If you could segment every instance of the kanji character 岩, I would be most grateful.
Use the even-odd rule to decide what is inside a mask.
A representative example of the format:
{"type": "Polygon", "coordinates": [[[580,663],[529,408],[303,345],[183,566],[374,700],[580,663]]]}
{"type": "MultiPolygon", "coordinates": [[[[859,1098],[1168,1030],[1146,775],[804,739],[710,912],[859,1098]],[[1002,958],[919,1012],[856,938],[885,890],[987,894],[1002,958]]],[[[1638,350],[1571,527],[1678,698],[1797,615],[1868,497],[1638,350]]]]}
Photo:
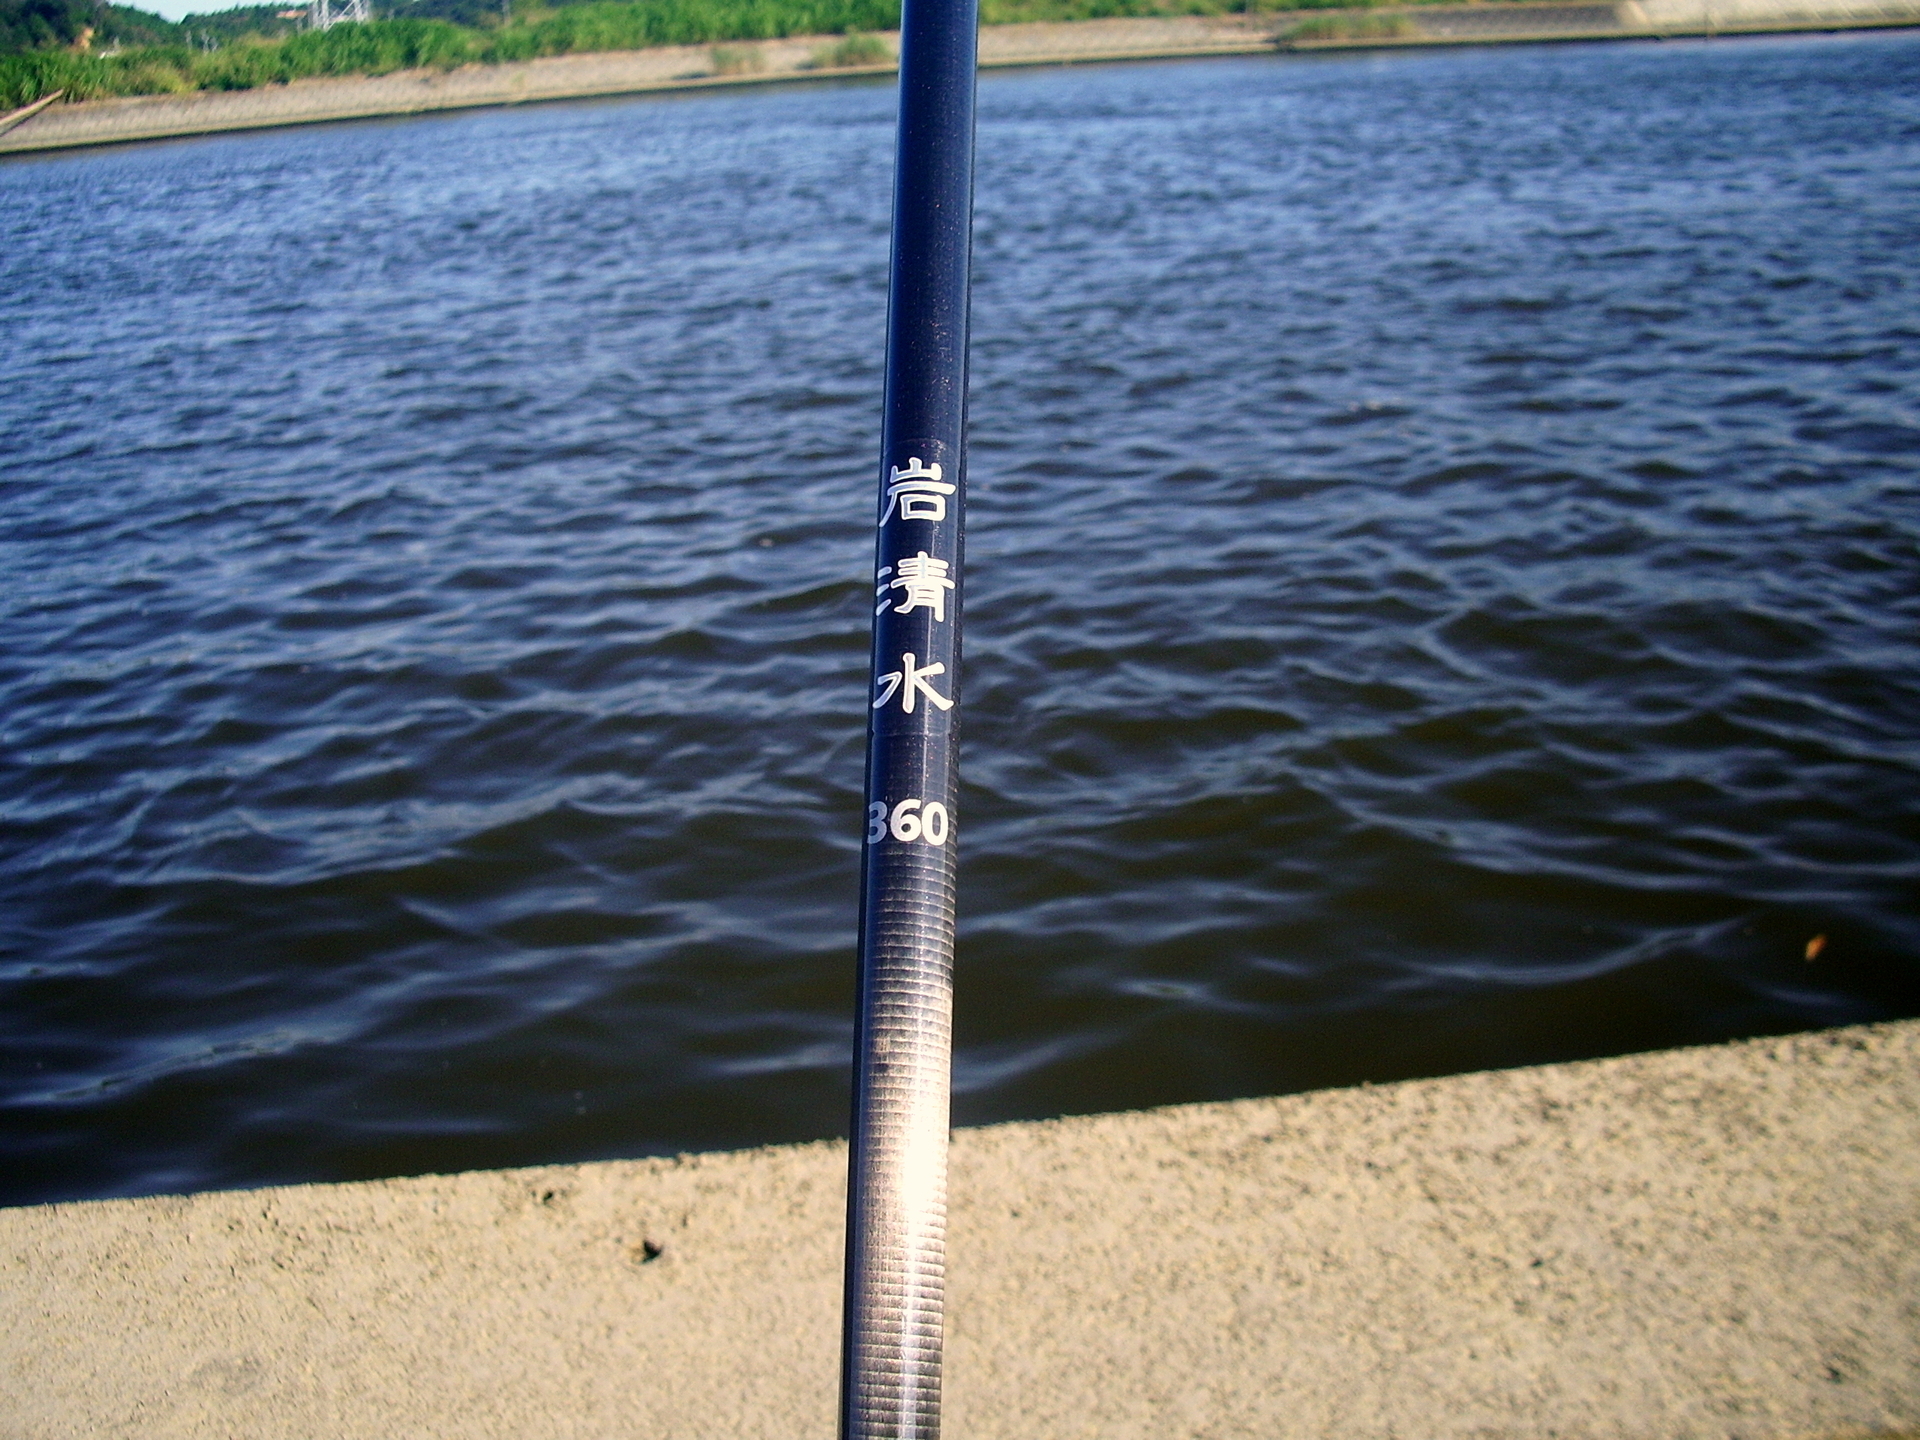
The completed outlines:
{"type": "Polygon", "coordinates": [[[909,458],[908,467],[891,466],[886,508],[878,523],[883,527],[897,510],[902,519],[944,520],[946,513],[945,496],[955,493],[957,486],[942,482],[942,466],[936,462],[925,466],[917,456],[909,458]]]}

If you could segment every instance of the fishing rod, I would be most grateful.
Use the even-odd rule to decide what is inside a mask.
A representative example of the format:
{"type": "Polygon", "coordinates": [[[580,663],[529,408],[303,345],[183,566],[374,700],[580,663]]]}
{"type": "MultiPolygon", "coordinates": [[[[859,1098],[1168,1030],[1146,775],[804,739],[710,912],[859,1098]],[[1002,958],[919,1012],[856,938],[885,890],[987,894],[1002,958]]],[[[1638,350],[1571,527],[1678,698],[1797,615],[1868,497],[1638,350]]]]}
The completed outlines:
{"type": "Polygon", "coordinates": [[[956,735],[958,712],[977,0],[904,0],[901,36],[900,87],[878,524],[848,1210],[840,1433],[844,1440],[935,1440],[940,1426],[955,898],[956,735]]]}

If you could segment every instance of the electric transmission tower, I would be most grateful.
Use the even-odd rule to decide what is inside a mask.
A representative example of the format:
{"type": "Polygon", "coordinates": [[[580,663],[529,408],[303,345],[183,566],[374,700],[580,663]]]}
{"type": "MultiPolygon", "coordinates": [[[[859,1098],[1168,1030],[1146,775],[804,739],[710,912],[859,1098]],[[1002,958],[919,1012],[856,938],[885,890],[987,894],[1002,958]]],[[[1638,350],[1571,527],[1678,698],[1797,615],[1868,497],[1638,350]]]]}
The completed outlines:
{"type": "Polygon", "coordinates": [[[309,29],[326,30],[336,24],[346,22],[365,23],[373,19],[369,0],[330,0],[309,0],[307,7],[307,21],[309,29]]]}

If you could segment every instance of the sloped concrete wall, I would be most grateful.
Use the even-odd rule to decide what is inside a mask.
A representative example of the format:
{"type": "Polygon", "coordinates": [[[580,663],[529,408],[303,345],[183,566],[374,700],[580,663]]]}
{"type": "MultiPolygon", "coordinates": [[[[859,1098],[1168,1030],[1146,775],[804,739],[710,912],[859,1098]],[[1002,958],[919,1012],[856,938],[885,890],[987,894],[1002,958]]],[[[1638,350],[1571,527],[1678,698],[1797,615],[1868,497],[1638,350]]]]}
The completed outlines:
{"type": "Polygon", "coordinates": [[[1644,23],[1651,28],[1694,33],[1739,29],[1763,29],[1783,25],[1819,25],[1842,24],[1867,25],[1910,24],[1916,20],[1916,6],[1896,0],[1634,0],[1629,9],[1636,9],[1644,23]]]}
{"type": "Polygon", "coordinates": [[[1327,11],[1294,20],[1276,36],[1280,46],[1298,50],[1700,36],[1906,26],[1920,23],[1920,0],[1606,0],[1602,3],[1477,4],[1327,11]]]}

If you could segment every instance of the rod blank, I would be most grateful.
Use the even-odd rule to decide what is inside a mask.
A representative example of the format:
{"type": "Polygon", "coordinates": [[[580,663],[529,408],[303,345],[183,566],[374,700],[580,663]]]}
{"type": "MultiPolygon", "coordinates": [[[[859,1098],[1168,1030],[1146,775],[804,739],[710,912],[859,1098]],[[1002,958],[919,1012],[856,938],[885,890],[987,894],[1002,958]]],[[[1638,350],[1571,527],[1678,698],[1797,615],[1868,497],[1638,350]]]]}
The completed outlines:
{"type": "Polygon", "coordinates": [[[958,713],[977,0],[906,0],[902,24],[899,122],[877,542],[853,1117],[850,1156],[841,1433],[846,1440],[933,1440],[940,1428],[957,822],[955,747],[958,713]]]}

